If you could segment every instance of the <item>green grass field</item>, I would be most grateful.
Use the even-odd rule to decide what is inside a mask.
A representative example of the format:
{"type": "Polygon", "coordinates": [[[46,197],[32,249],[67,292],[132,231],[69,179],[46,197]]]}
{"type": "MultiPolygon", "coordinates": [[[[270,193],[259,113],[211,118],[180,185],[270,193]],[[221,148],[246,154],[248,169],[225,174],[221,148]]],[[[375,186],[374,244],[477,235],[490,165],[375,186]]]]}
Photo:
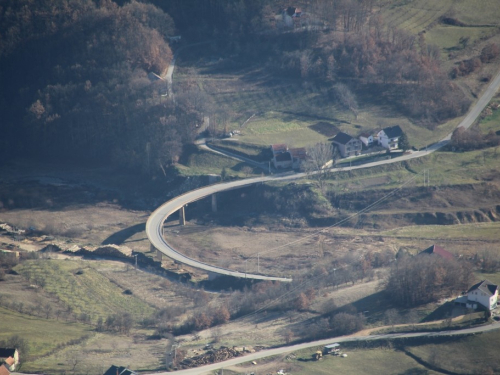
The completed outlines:
{"type": "Polygon", "coordinates": [[[56,296],[67,306],[71,307],[73,313],[78,314],[84,313],[90,316],[94,323],[100,316],[104,319],[113,314],[127,312],[131,314],[137,319],[150,316],[154,311],[152,307],[133,295],[126,295],[122,289],[92,267],[91,263],[75,260],[38,260],[24,262],[16,267],[16,271],[25,277],[34,279],[39,278],[43,279],[45,283],[44,290],[56,296]]]}
{"type": "Polygon", "coordinates": [[[13,335],[18,335],[26,339],[29,345],[30,356],[35,357],[41,356],[53,350],[58,346],[73,340],[77,340],[88,335],[93,335],[93,328],[82,324],[65,322],[49,319],[49,320],[22,314],[0,307],[0,340],[6,339],[13,335]]]}
{"type": "Polygon", "coordinates": [[[443,345],[429,344],[411,347],[407,348],[410,352],[427,362],[428,362],[448,371],[459,374],[497,374],[500,368],[500,358],[497,353],[500,342],[500,330],[490,332],[463,338],[458,338],[443,345]]]}
{"type": "MultiPolygon", "coordinates": [[[[319,349],[315,348],[295,353],[299,359],[308,360],[308,362],[303,362],[299,360],[293,360],[292,369],[291,373],[295,375],[308,375],[313,374],[317,375],[346,374],[386,375],[393,374],[435,374],[432,371],[426,372],[426,368],[422,366],[402,352],[390,349],[352,350],[345,349],[345,352],[348,356],[344,358],[328,355],[319,361],[310,361],[313,353],[319,349]]],[[[283,363],[283,369],[287,367],[287,363],[283,363]]]]}
{"type": "Polygon", "coordinates": [[[199,149],[193,149],[188,153],[186,153],[180,163],[176,166],[178,171],[182,175],[197,175],[220,174],[223,168],[225,168],[229,175],[239,176],[243,177],[244,175],[241,170],[246,164],[237,160],[233,159],[213,153],[212,152],[199,149]]]}
{"type": "Polygon", "coordinates": [[[308,119],[301,117],[296,117],[272,111],[260,116],[254,121],[250,122],[241,132],[245,135],[240,138],[246,142],[262,145],[268,145],[276,143],[285,143],[292,147],[301,147],[313,145],[319,142],[325,142],[328,138],[311,129],[310,126],[317,122],[312,119],[308,119]]]}
{"type": "Polygon", "coordinates": [[[433,0],[399,0],[385,2],[381,9],[381,13],[389,26],[403,28],[412,32],[417,33],[432,26],[441,16],[446,15],[455,18],[468,25],[487,25],[498,24],[500,17],[500,11],[497,0],[441,0],[437,1],[433,0]]]}
{"type": "MultiPolygon", "coordinates": [[[[500,131],[500,107],[492,112],[492,114],[480,120],[479,124],[479,128],[480,128],[483,134],[485,134],[491,131],[495,132],[500,131]]],[[[492,100],[491,104],[496,106],[500,104],[500,100],[499,99],[495,99],[493,100],[492,100]]]]}
{"type": "Polygon", "coordinates": [[[328,181],[334,186],[340,185],[341,191],[358,190],[371,186],[371,180],[383,180],[383,182],[372,186],[375,188],[389,188],[398,186],[410,179],[415,179],[409,186],[423,186],[423,170],[429,170],[430,185],[435,186],[461,184],[475,184],[498,175],[500,171],[500,166],[498,162],[500,151],[493,148],[488,149],[457,153],[444,151],[439,151],[421,158],[409,161],[408,164],[412,171],[417,172],[419,176],[405,168],[402,164],[396,163],[373,168],[356,170],[351,172],[342,172],[336,176],[336,180],[328,181]]]}
{"type": "Polygon", "coordinates": [[[387,24],[391,27],[396,27],[403,28],[411,32],[417,33],[423,30],[433,23],[449,9],[452,4],[451,0],[438,1],[428,0],[421,0],[413,1],[402,0],[398,1],[388,2],[386,6],[382,9],[382,14],[387,24]]]}

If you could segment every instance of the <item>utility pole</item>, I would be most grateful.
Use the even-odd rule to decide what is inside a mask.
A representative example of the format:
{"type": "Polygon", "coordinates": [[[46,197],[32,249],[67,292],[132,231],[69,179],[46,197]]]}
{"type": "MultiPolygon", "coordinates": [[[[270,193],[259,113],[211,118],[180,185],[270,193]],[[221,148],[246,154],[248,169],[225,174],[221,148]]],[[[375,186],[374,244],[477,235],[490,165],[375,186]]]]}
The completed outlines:
{"type": "Polygon", "coordinates": [[[177,348],[181,345],[178,343],[172,345],[172,349],[174,350],[174,354],[173,365],[176,366],[176,354],[177,348]]]}
{"type": "Polygon", "coordinates": [[[260,253],[257,254],[257,259],[258,273],[260,273],[260,253]]]}

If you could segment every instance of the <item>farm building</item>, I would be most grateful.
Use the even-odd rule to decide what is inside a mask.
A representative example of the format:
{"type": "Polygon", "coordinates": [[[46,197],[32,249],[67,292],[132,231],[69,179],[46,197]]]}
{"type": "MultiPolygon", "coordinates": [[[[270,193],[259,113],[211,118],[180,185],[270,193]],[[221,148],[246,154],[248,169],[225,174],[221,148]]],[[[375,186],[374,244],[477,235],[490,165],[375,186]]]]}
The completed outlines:
{"type": "Polygon", "coordinates": [[[437,245],[433,245],[417,254],[420,255],[425,255],[423,254],[432,255],[436,255],[449,260],[454,259],[454,255],[443,248],[437,245]]]}

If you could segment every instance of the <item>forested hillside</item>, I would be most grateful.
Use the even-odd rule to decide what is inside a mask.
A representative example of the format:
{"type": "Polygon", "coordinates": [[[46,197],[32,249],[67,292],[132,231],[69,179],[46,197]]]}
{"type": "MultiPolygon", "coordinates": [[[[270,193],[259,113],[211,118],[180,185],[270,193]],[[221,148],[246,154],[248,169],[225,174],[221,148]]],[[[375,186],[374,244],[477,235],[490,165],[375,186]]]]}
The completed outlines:
{"type": "MultiPolygon", "coordinates": [[[[307,89],[308,84],[320,88],[325,105],[342,107],[356,116],[362,101],[372,101],[389,106],[416,125],[432,129],[445,121],[465,113],[470,104],[470,93],[454,81],[470,73],[467,67],[472,64],[485,64],[494,59],[470,58],[453,71],[443,67],[441,48],[427,41],[425,31],[411,32],[386,24],[381,11],[383,2],[372,0],[322,0],[312,1],[242,0],[142,0],[57,0],[0,0],[0,110],[2,114],[0,125],[0,154],[3,158],[24,156],[42,158],[58,157],[112,164],[144,172],[165,173],[166,168],[180,157],[183,147],[194,139],[196,127],[214,110],[209,96],[197,82],[179,82],[175,101],[163,96],[167,91],[166,83],[151,76],[165,72],[173,56],[168,37],[182,33],[181,46],[202,41],[206,59],[216,56],[229,57],[229,69],[258,69],[277,85],[286,80],[307,89]]],[[[226,113],[225,117],[238,117],[242,114],[226,113]]],[[[297,115],[304,111],[297,107],[297,115]]],[[[247,110],[253,111],[249,102],[247,110]]]]}
{"type": "Polygon", "coordinates": [[[187,102],[179,102],[177,106],[160,104],[160,93],[167,91],[163,81],[152,82],[148,77],[149,72],[160,74],[167,68],[172,58],[172,52],[167,42],[167,36],[173,34],[175,26],[170,16],[152,5],[135,2],[131,2],[121,7],[111,1],[71,0],[8,0],[0,2],[0,52],[1,92],[0,107],[2,114],[1,128],[2,156],[68,157],[83,160],[112,161],[119,165],[141,169],[168,163],[177,157],[183,144],[191,140],[198,115],[187,102]]]}

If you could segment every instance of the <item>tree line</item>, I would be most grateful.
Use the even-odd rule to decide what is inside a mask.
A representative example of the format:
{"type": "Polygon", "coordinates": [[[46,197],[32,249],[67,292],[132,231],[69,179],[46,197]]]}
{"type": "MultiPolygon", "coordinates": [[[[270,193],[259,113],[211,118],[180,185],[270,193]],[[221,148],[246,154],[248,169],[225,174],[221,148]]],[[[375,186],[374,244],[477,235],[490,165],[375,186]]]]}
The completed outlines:
{"type": "Polygon", "coordinates": [[[420,255],[415,257],[407,256],[403,256],[399,258],[392,267],[387,281],[385,290],[393,301],[398,304],[407,307],[412,307],[436,301],[442,298],[467,290],[472,283],[474,277],[472,272],[473,266],[470,262],[451,259],[446,259],[436,255],[420,255]]]}

